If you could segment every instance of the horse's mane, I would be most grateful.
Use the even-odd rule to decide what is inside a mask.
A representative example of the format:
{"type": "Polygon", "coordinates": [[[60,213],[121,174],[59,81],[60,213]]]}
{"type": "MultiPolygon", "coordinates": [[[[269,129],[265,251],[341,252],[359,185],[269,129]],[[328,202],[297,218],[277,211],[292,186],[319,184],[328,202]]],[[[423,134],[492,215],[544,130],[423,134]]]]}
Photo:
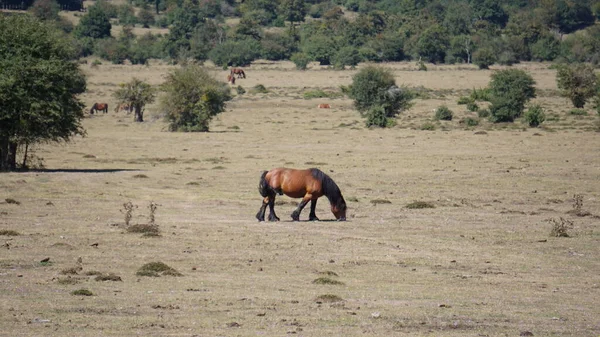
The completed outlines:
{"type": "Polygon", "coordinates": [[[311,168],[310,170],[313,177],[321,182],[323,193],[328,199],[332,205],[335,205],[339,208],[345,208],[346,204],[344,199],[338,186],[329,176],[320,170],[316,168],[311,168]]]}

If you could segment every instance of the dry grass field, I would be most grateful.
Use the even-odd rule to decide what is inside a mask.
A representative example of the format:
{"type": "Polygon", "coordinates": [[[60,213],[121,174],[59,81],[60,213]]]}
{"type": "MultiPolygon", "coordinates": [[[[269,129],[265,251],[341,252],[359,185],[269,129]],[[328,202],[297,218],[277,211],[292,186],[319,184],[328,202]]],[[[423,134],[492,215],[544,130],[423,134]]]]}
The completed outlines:
{"type": "MultiPolygon", "coordinates": [[[[149,66],[81,65],[89,75],[84,102],[107,101],[110,113],[90,116],[83,121],[87,134],[68,144],[37,146],[34,155],[43,159],[45,170],[0,174],[0,336],[551,336],[600,337],[600,143],[597,114],[588,108],[588,116],[570,116],[571,105],[557,94],[554,71],[545,64],[520,64],[537,80],[538,101],[550,117],[542,128],[532,129],[520,124],[492,125],[482,120],[478,126],[467,128],[459,120],[477,115],[456,104],[458,97],[488,84],[491,72],[468,67],[428,65],[429,72],[417,72],[414,63],[390,64],[398,83],[421,89],[422,98],[389,129],[367,129],[348,98],[303,99],[304,92],[319,89],[339,93],[339,85],[348,85],[355,70],[335,71],[312,65],[306,72],[295,71],[291,63],[257,62],[247,69],[248,78],[236,82],[249,92],[232,100],[206,133],[167,133],[158,104],[148,106],[144,123],[133,123],[131,114],[115,113],[112,95],[118,84],[137,77],[158,86],[172,66],[154,62],[149,66]],[[349,205],[348,222],[335,222],[324,197],[316,207],[320,222],[290,222],[296,200],[279,196],[276,210],[283,221],[258,223],[254,217],[262,201],[256,187],[261,171],[280,166],[321,168],[338,183],[349,205]],[[126,230],[124,204],[134,204],[130,225],[149,224],[150,202],[158,204],[154,215],[159,235],[144,235],[126,230]],[[163,262],[182,275],[137,276],[138,269],[149,262],[163,262]],[[444,103],[456,113],[453,121],[435,122],[432,110],[444,103]],[[552,228],[563,224],[569,237],[551,237],[552,228]],[[262,83],[270,92],[254,95],[250,89],[262,83]],[[72,294],[80,289],[90,290],[92,297],[72,294]],[[409,208],[416,201],[434,208],[409,208]],[[329,103],[332,109],[316,109],[318,103],[329,103]],[[431,124],[435,130],[420,130],[424,124],[431,124]]],[[[228,72],[214,67],[210,70],[223,82],[228,72]]],[[[309,216],[306,208],[300,220],[309,216]]]]}

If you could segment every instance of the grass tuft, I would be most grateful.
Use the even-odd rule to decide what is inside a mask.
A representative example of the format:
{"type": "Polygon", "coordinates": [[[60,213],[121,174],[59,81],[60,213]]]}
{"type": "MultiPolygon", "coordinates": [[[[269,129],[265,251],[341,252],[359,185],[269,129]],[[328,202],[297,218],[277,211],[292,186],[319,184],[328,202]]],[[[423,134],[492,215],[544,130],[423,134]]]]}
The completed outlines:
{"type": "Polygon", "coordinates": [[[0,235],[5,236],[19,236],[20,234],[19,232],[12,230],[0,230],[0,235]]]}
{"type": "Polygon", "coordinates": [[[112,273],[108,273],[110,274],[100,275],[96,276],[95,279],[97,281],[122,281],[121,277],[112,273]]]}
{"type": "Polygon", "coordinates": [[[151,262],[142,266],[136,273],[136,275],[141,276],[157,277],[161,276],[183,276],[178,271],[162,262],[151,262]]]}
{"type": "Polygon", "coordinates": [[[319,295],[315,300],[315,302],[320,303],[331,303],[340,302],[344,300],[339,296],[332,294],[325,294],[323,295],[319,295]]]}
{"type": "Polygon", "coordinates": [[[560,216],[559,220],[552,218],[548,220],[551,223],[552,227],[550,234],[551,237],[571,237],[568,233],[568,229],[573,227],[573,222],[568,220],[561,217],[560,216]]]}
{"type": "Polygon", "coordinates": [[[380,204],[391,204],[391,201],[384,199],[374,199],[370,201],[370,203],[375,205],[380,204]]]}
{"type": "Polygon", "coordinates": [[[6,197],[5,202],[9,204],[13,204],[20,205],[21,203],[21,202],[16,200],[12,198],[7,198],[6,197]]]}
{"type": "Polygon", "coordinates": [[[159,227],[158,225],[144,224],[136,224],[128,227],[127,228],[127,232],[132,233],[140,233],[145,234],[150,233],[154,233],[158,234],[159,232],[159,227]]]}
{"type": "Polygon", "coordinates": [[[321,277],[312,281],[313,284],[326,285],[344,285],[344,283],[340,281],[335,280],[327,277],[321,277]]]}
{"type": "Polygon", "coordinates": [[[420,209],[431,208],[435,208],[435,207],[432,203],[423,201],[415,201],[411,203],[410,203],[405,206],[405,208],[412,209],[420,209]]]}
{"type": "Polygon", "coordinates": [[[93,296],[93,294],[90,290],[82,288],[71,292],[71,295],[80,296],[93,296]]]}

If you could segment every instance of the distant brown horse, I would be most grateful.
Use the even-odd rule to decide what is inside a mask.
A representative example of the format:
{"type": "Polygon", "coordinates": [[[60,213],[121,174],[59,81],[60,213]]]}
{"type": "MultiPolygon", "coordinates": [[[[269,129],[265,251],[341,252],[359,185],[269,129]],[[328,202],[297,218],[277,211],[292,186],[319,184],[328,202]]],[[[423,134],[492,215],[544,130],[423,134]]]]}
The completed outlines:
{"type": "Polygon", "coordinates": [[[230,73],[233,77],[233,75],[237,75],[237,78],[244,78],[245,80],[246,76],[244,70],[240,68],[232,68],[230,73]]]}
{"type": "Polygon", "coordinates": [[[323,109],[327,109],[331,108],[330,104],[322,103],[320,105],[319,103],[317,107],[323,109]]]}
{"type": "Polygon", "coordinates": [[[108,104],[106,103],[94,103],[91,109],[90,110],[90,114],[94,114],[96,112],[101,111],[104,113],[108,113],[108,104]]]}
{"type": "Polygon", "coordinates": [[[261,176],[258,189],[260,194],[264,199],[261,207],[256,216],[259,221],[264,221],[267,206],[269,206],[270,212],[268,221],[276,221],[280,220],[276,215],[274,209],[274,205],[276,194],[282,195],[283,194],[293,198],[302,198],[302,200],[293,212],[291,216],[294,221],[298,221],[301,212],[308,202],[312,202],[309,217],[310,221],[319,220],[315,213],[317,199],[324,195],[328,198],[331,206],[331,210],[337,220],[345,221],[347,206],[339,188],[333,180],[326,174],[319,169],[313,168],[303,170],[284,168],[276,168],[269,171],[264,171],[261,176]]]}
{"type": "Polygon", "coordinates": [[[235,85],[235,76],[234,76],[231,74],[230,73],[227,77],[227,82],[233,84],[231,85],[235,85]]]}

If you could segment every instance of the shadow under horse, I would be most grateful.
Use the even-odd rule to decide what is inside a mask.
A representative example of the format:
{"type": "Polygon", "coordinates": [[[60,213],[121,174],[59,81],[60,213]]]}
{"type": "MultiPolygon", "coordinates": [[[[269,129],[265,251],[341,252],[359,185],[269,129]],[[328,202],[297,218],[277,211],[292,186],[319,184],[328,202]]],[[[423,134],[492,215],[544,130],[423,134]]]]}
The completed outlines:
{"type": "Polygon", "coordinates": [[[294,221],[299,221],[300,214],[305,206],[310,200],[311,204],[309,218],[310,221],[319,221],[315,213],[317,201],[321,196],[326,196],[330,203],[332,212],[337,220],[342,221],[346,221],[346,214],[347,206],[340,190],[336,183],[326,174],[319,169],[313,168],[303,170],[286,168],[276,168],[269,171],[264,171],[261,175],[258,189],[263,199],[262,205],[256,216],[259,221],[264,221],[267,205],[270,210],[268,221],[277,221],[281,220],[275,215],[274,204],[276,195],[286,195],[292,198],[303,198],[297,208],[292,212],[291,216],[294,221]]]}

